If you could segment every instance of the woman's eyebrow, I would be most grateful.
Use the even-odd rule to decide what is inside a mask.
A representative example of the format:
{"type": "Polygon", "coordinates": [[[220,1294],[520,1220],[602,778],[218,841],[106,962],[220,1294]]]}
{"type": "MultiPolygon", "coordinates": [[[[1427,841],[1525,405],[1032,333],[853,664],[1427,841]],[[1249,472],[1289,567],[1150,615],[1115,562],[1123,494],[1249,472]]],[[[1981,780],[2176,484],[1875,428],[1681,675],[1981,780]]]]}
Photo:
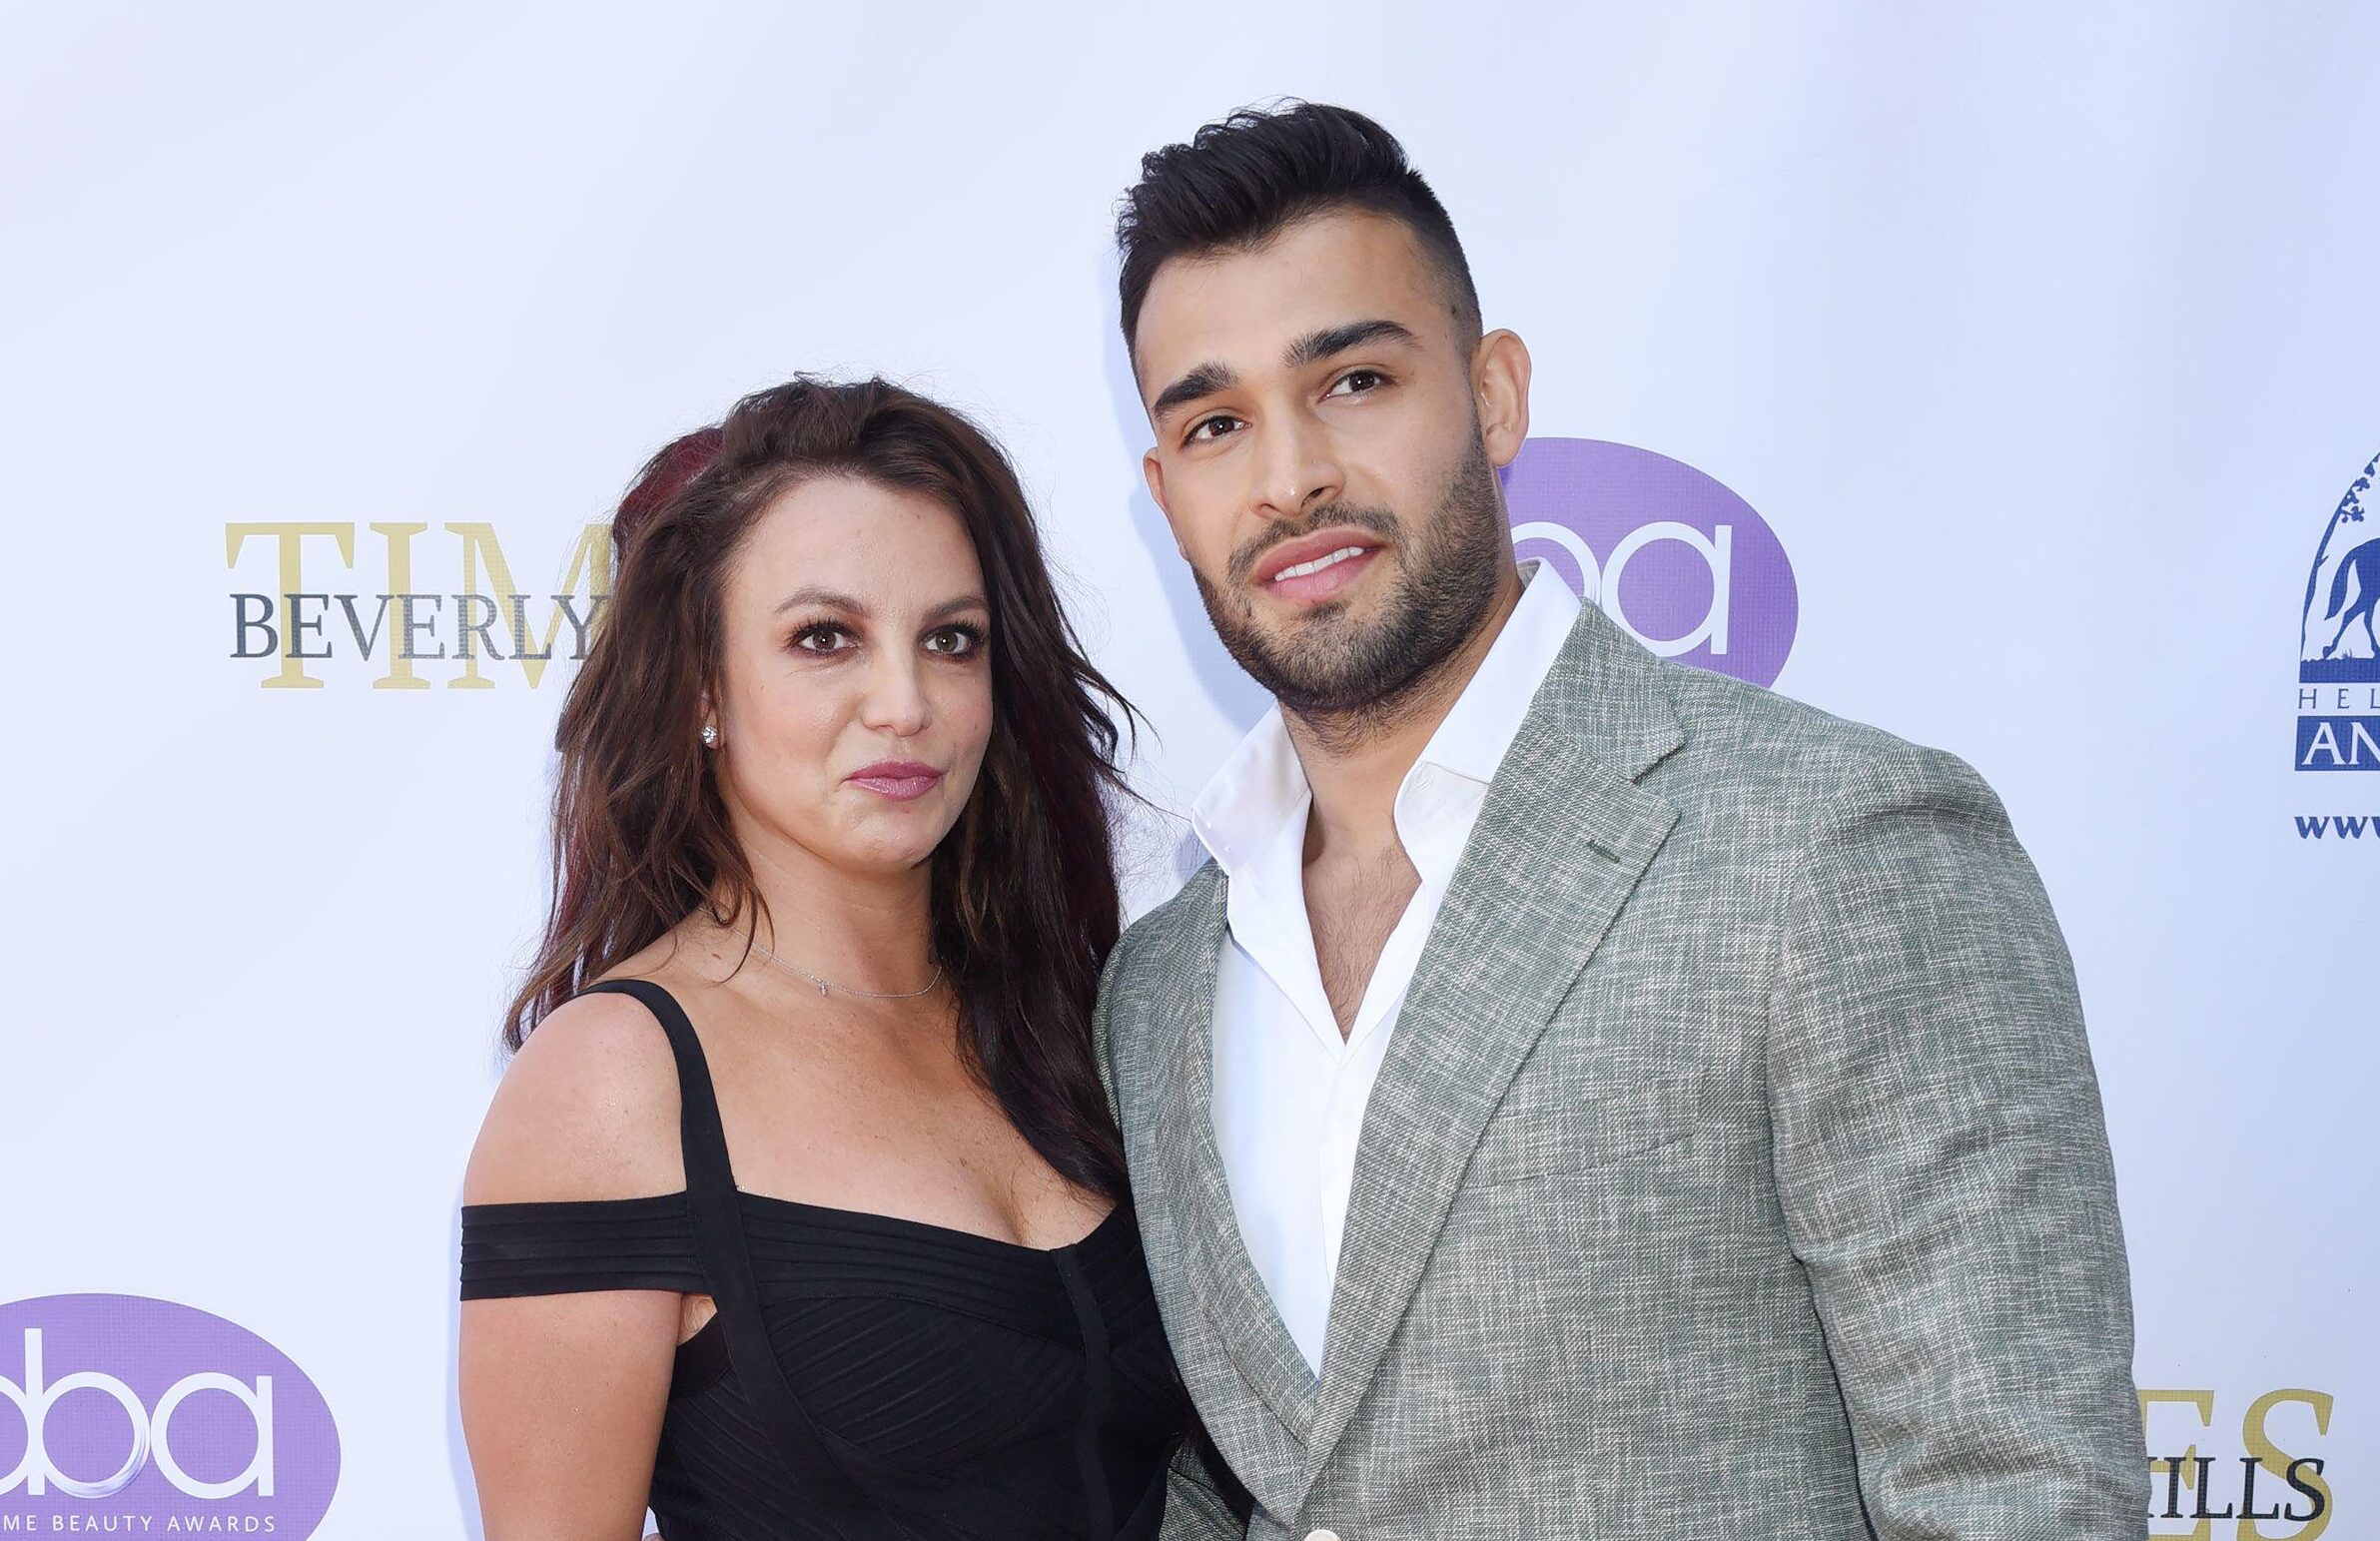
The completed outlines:
{"type": "MultiPolygon", "coordinates": [[[[872,613],[869,606],[854,596],[833,589],[812,585],[798,589],[785,597],[775,608],[779,614],[798,608],[824,608],[864,617],[872,613]]],[[[959,613],[990,608],[985,596],[978,592],[969,592],[940,601],[926,611],[923,618],[929,623],[942,620],[959,613]]]]}
{"type": "Polygon", "coordinates": [[[795,608],[810,607],[830,608],[863,615],[868,614],[868,607],[857,599],[841,592],[817,586],[805,586],[786,596],[775,608],[775,613],[781,613],[795,608]]]}
{"type": "Polygon", "coordinates": [[[946,600],[927,611],[924,618],[929,622],[946,619],[954,615],[976,610],[989,610],[988,601],[979,593],[969,593],[946,600]]]}

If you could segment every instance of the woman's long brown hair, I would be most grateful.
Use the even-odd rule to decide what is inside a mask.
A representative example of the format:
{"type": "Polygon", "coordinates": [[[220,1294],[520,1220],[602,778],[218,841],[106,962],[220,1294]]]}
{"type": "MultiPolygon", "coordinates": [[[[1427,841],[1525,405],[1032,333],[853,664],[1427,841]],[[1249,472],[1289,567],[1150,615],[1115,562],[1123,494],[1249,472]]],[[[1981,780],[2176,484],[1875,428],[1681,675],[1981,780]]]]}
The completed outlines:
{"type": "Polygon", "coordinates": [[[767,909],[732,831],[700,737],[700,699],[719,682],[724,579],[749,527],[778,494],[812,475],[845,475],[930,495],[962,517],[983,571],[992,622],[993,729],[976,786],[959,820],[932,857],[932,944],[957,993],[962,1054],[1034,1149],[1074,1183],[1114,1197],[1124,1196],[1122,1153],[1097,1072],[1090,1029],[1100,969],[1120,930],[1108,797],[1126,790],[1114,762],[1120,735],[1112,709],[1132,720],[1132,709],[1088,661],[1059,604],[1027,499],[1001,450],[952,410],[882,380],[840,385],[803,378],[744,397],[718,426],[678,439],[648,462],[615,518],[616,580],[589,655],[570,687],[558,725],[551,906],[541,946],[503,1025],[506,1048],[517,1049],[548,1012],[699,910],[752,938],[767,909]]]}

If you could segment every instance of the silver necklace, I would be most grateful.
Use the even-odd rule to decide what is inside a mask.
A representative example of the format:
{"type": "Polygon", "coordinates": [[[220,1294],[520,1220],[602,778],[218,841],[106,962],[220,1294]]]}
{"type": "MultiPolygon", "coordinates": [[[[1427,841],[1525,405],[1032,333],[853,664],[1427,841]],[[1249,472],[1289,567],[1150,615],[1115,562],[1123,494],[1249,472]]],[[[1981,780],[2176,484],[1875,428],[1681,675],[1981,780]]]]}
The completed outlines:
{"type": "Polygon", "coordinates": [[[753,939],[750,946],[765,960],[816,985],[821,996],[825,997],[835,990],[854,997],[873,1000],[902,1000],[918,998],[931,993],[942,981],[944,970],[938,962],[927,985],[912,992],[873,992],[836,984],[783,959],[753,939]]]}

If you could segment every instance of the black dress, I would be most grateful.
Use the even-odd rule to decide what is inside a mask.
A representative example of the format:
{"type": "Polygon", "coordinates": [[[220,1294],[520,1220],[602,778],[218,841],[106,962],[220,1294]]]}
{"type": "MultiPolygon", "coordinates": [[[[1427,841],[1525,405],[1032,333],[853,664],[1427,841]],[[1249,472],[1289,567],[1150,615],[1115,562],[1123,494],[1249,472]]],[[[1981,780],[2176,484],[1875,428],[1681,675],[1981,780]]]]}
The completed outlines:
{"type": "Polygon", "coordinates": [[[661,1197],[462,1206],[462,1299],[606,1289],[662,1289],[713,1295],[718,1312],[677,1351],[649,1500],[666,1541],[1137,1541],[1158,1535],[1169,1461],[1192,1417],[1162,1329],[1133,1216],[1121,1205],[1081,1242],[1045,1251],[924,1222],[746,1193],[736,1189],[706,1061],[682,1009],[658,984],[624,980],[591,987],[634,996],[662,1023],[677,1062],[687,1190],[661,1197]]]}

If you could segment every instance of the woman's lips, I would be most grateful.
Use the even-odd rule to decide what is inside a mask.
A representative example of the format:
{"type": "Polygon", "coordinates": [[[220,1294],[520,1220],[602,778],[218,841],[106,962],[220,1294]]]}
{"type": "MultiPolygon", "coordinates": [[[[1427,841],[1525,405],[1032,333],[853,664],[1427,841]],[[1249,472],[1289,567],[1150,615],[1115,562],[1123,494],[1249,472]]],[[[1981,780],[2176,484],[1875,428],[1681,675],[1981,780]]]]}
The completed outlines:
{"type": "Polygon", "coordinates": [[[897,801],[913,800],[931,790],[941,780],[942,772],[920,762],[883,762],[866,767],[846,778],[851,783],[897,801]]]}

